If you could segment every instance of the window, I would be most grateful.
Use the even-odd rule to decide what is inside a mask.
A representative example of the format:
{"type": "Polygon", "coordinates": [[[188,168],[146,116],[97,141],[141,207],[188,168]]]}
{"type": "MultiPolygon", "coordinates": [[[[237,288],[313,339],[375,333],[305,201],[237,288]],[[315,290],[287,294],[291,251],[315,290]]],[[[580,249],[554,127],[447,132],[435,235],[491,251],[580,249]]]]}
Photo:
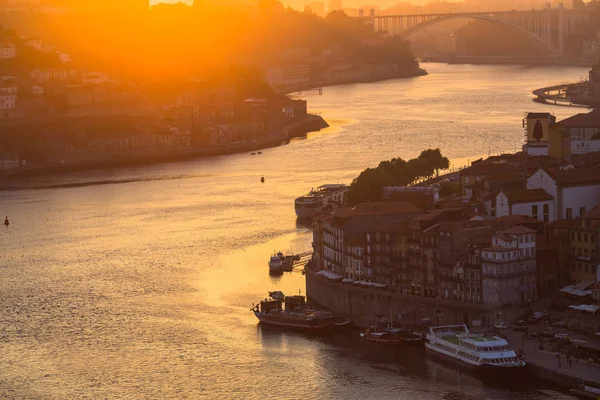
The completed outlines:
{"type": "Polygon", "coordinates": [[[543,207],[543,213],[545,214],[549,213],[549,206],[548,204],[544,204],[543,207]]]}
{"type": "Polygon", "coordinates": [[[588,241],[588,234],[586,233],[584,233],[583,237],[583,241],[586,242],[588,241]]]}
{"type": "Polygon", "coordinates": [[[533,205],[532,208],[532,215],[533,217],[537,217],[538,213],[538,207],[537,205],[533,205]]]}
{"type": "Polygon", "coordinates": [[[573,213],[571,208],[567,208],[566,211],[566,218],[568,219],[572,219],[573,217],[573,213]]]}
{"type": "Polygon", "coordinates": [[[581,214],[585,213],[586,209],[586,207],[580,207],[579,211],[579,215],[583,215],[581,214]]]}
{"type": "Polygon", "coordinates": [[[578,232],[577,235],[577,240],[579,243],[582,239],[581,232],[578,232]]]}

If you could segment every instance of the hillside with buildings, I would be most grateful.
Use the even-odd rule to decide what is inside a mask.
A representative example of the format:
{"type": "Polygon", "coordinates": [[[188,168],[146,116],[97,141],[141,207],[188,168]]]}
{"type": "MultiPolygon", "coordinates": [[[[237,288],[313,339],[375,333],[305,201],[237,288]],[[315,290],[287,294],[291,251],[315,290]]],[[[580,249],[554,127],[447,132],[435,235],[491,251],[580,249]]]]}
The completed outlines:
{"type": "Polygon", "coordinates": [[[399,38],[388,38],[374,31],[362,20],[350,18],[339,10],[322,19],[314,13],[286,10],[276,1],[234,3],[228,2],[198,2],[191,6],[184,4],[159,4],[150,9],[142,2],[121,6],[115,2],[81,8],[79,2],[13,2],[0,8],[0,163],[5,170],[58,166],[100,165],[103,160],[152,159],[180,154],[190,155],[237,151],[279,144],[291,135],[327,126],[321,118],[307,115],[307,102],[284,97],[287,92],[342,83],[368,81],[423,74],[407,43],[399,38]]]}
{"type": "MultiPolygon", "coordinates": [[[[558,121],[550,113],[528,113],[523,122],[526,137],[523,151],[515,154],[504,154],[474,161],[466,168],[426,184],[404,187],[383,187],[377,200],[344,207],[318,217],[313,228],[314,263],[307,274],[307,291],[310,298],[329,308],[355,317],[385,315],[393,307],[399,322],[412,325],[422,320],[444,324],[462,321],[473,326],[490,327],[499,322],[522,318],[534,303],[557,295],[559,289],[568,294],[567,304],[600,304],[599,272],[600,256],[600,111],[592,111],[558,121]],[[456,186],[456,191],[444,192],[445,186],[456,186]]],[[[571,323],[583,324],[588,329],[595,330],[600,322],[599,316],[580,317],[573,314],[571,323]]]]}

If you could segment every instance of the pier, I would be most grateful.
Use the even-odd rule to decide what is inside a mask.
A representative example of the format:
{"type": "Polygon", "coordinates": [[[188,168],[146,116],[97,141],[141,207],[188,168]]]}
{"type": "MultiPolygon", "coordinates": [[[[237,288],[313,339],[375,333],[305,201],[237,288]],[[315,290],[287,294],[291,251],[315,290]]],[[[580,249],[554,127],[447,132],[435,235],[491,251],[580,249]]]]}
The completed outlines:
{"type": "Polygon", "coordinates": [[[283,271],[287,272],[291,272],[297,264],[304,267],[308,261],[312,258],[312,251],[308,251],[294,255],[286,255],[283,264],[283,271]]]}

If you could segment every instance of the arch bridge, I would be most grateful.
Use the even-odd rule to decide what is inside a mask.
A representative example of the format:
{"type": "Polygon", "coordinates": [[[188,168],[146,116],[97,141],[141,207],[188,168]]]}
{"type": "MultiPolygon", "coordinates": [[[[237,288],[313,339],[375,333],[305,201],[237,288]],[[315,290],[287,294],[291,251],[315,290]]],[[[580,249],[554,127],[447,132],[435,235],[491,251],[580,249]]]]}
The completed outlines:
{"type": "Polygon", "coordinates": [[[384,31],[389,35],[400,35],[407,39],[412,35],[423,29],[440,22],[460,18],[468,18],[484,20],[499,23],[513,27],[531,37],[537,45],[543,48],[550,54],[558,56],[564,56],[566,39],[587,21],[586,13],[558,7],[560,8],[548,8],[540,10],[520,11],[482,12],[408,15],[394,15],[376,16],[372,9],[369,21],[375,31],[384,31]]]}

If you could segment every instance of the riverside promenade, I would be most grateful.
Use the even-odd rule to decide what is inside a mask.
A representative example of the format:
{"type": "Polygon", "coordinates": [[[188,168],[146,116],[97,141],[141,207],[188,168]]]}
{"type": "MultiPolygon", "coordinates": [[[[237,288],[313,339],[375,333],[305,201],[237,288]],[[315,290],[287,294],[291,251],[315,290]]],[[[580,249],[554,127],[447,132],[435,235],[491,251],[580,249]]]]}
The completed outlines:
{"type": "Polygon", "coordinates": [[[523,356],[526,361],[531,372],[539,378],[553,383],[566,388],[574,388],[581,384],[586,384],[600,388],[600,365],[596,364],[588,365],[587,360],[573,359],[571,367],[567,362],[566,355],[562,354],[560,358],[560,367],[555,352],[547,344],[545,350],[538,350],[539,342],[536,340],[531,340],[524,338],[523,332],[517,332],[510,330],[505,330],[503,333],[512,348],[516,350],[523,349],[523,356]]]}

